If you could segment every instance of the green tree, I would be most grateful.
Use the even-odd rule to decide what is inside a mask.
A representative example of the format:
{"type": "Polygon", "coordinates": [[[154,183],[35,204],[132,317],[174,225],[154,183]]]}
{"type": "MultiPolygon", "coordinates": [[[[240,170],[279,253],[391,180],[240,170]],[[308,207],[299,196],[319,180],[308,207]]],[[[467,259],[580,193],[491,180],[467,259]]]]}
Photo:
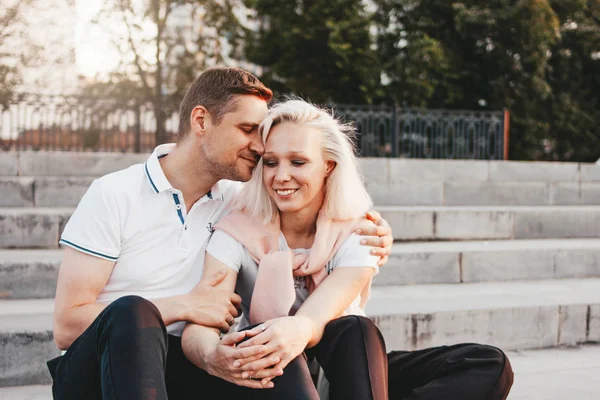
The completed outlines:
{"type": "Polygon", "coordinates": [[[565,0],[553,2],[552,6],[560,20],[560,39],[551,49],[552,53],[547,74],[547,80],[554,94],[548,102],[548,112],[551,122],[551,129],[548,136],[548,149],[543,158],[560,160],[595,161],[600,158],[600,128],[597,123],[600,119],[600,1],[565,0]]]}
{"type": "Polygon", "coordinates": [[[474,0],[458,2],[443,0],[373,0],[378,8],[376,19],[379,28],[378,45],[381,50],[382,65],[389,82],[389,95],[395,102],[434,108],[502,110],[505,106],[511,110],[511,131],[510,152],[511,158],[528,159],[534,156],[551,130],[546,105],[552,94],[552,89],[545,78],[550,64],[551,48],[560,38],[559,19],[548,0],[521,0],[517,1],[491,0],[484,3],[474,0]]]}
{"type": "Polygon", "coordinates": [[[380,70],[377,64],[377,56],[372,46],[372,38],[369,31],[371,14],[365,7],[361,0],[291,0],[287,1],[265,0],[246,0],[245,4],[256,13],[253,21],[257,29],[250,29],[245,40],[244,52],[248,61],[263,67],[262,80],[278,92],[292,92],[316,102],[357,103],[370,103],[377,100],[380,94],[377,90],[380,78],[380,70]]]}

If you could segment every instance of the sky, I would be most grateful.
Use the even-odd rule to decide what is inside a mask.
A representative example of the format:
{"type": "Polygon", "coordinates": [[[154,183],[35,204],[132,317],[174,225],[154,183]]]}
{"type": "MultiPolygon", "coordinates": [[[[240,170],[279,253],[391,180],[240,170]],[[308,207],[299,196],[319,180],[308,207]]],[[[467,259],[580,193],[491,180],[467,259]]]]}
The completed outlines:
{"type": "Polygon", "coordinates": [[[102,75],[114,69],[118,64],[119,55],[112,45],[109,39],[109,35],[97,25],[90,22],[97,14],[102,4],[103,0],[76,0],[75,44],[76,66],[79,73],[85,76],[92,77],[98,74],[102,75]]]}

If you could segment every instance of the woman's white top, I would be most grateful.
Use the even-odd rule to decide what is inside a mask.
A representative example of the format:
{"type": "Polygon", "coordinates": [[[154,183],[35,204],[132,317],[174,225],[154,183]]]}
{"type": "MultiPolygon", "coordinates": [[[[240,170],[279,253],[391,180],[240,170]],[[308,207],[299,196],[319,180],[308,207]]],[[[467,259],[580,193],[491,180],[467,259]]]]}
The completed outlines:
{"type": "MultiPolygon", "coordinates": [[[[241,329],[249,325],[246,317],[249,313],[249,306],[258,270],[258,264],[254,261],[245,247],[229,234],[217,229],[213,234],[207,247],[207,252],[220,261],[238,273],[236,285],[236,292],[242,297],[242,307],[243,315],[236,328],[241,329]]],[[[341,244],[336,253],[327,264],[326,268],[328,273],[339,267],[373,267],[376,275],[379,271],[377,263],[380,257],[369,254],[373,247],[360,244],[361,236],[353,233],[341,244]]],[[[294,283],[296,294],[296,299],[290,314],[293,315],[307,298],[309,294],[304,277],[294,277],[294,283]]],[[[358,295],[346,310],[346,314],[364,315],[364,311],[359,306],[360,298],[358,295]]],[[[279,238],[279,250],[288,250],[289,247],[282,233],[279,238]]],[[[294,249],[294,253],[307,253],[311,249],[294,249]]]]}

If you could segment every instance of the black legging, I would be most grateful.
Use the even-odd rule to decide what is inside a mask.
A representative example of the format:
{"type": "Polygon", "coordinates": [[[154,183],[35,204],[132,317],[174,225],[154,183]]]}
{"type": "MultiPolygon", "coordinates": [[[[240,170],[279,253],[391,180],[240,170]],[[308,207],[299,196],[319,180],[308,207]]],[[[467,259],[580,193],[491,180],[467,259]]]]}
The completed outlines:
{"type": "MultiPolygon", "coordinates": [[[[253,399],[318,399],[306,361],[306,354],[299,356],[286,367],[283,375],[274,379],[275,388],[254,390],[239,386],[210,375],[187,360],[181,348],[181,338],[167,334],[160,312],[151,302],[137,296],[125,296],[108,305],[81,336],[74,341],[65,355],[49,361],[48,366],[53,379],[52,391],[55,399],[176,400],[181,399],[210,399],[215,398],[224,399],[248,398],[253,399]]],[[[387,375],[383,339],[377,328],[369,319],[362,317],[344,317],[327,324],[322,341],[307,352],[319,360],[330,383],[330,399],[386,399],[387,375]]]]}

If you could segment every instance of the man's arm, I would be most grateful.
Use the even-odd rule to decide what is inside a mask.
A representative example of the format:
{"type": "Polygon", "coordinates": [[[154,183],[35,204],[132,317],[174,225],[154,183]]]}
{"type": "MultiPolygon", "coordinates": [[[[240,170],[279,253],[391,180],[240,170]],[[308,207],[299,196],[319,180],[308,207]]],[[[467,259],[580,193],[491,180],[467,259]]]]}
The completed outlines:
{"type": "Polygon", "coordinates": [[[68,247],[64,251],[59,273],[55,299],[53,322],[53,334],[55,343],[60,350],[66,350],[72,343],[94,320],[107,305],[96,303],[97,297],[106,283],[114,266],[115,262],[89,255],[68,247]]]}
{"type": "MultiPolygon", "coordinates": [[[[106,304],[98,303],[97,298],[106,284],[116,262],[93,256],[68,247],[64,251],[60,268],[55,299],[53,326],[54,341],[59,349],[66,350],[76,338],[80,336],[105,308],[106,304]]],[[[237,309],[241,300],[238,296],[214,287],[227,276],[227,270],[221,270],[210,276],[189,294],[159,299],[151,300],[159,309],[165,325],[184,320],[208,325],[226,331],[230,328],[228,322],[238,315],[237,309]]]]}
{"type": "Polygon", "coordinates": [[[362,245],[374,247],[371,251],[371,254],[381,257],[377,265],[382,266],[387,263],[388,257],[391,253],[393,242],[393,236],[391,228],[385,219],[383,219],[379,213],[371,210],[367,212],[360,224],[355,231],[356,233],[365,237],[361,242],[362,245]]]}

